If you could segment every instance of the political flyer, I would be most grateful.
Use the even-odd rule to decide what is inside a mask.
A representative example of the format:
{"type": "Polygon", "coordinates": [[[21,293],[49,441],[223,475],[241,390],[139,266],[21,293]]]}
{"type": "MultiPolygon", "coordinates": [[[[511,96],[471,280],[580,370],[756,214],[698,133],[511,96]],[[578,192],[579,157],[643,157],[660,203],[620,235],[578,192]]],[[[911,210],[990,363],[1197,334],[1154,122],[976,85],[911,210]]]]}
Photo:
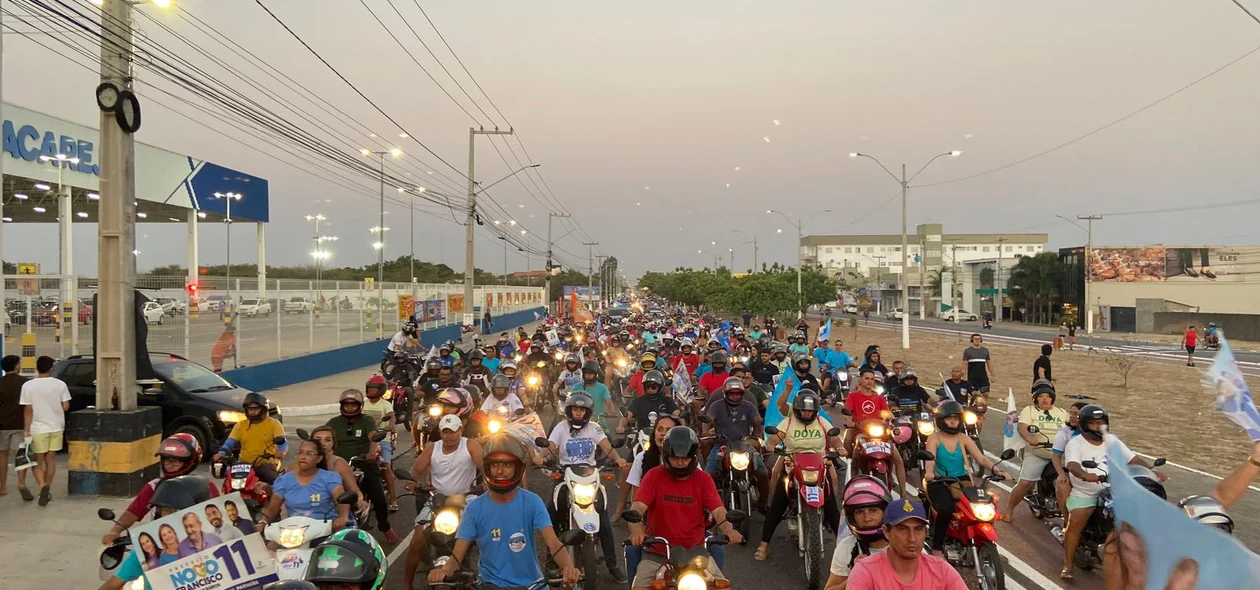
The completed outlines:
{"type": "Polygon", "coordinates": [[[218,497],[162,518],[132,527],[136,556],[140,563],[147,581],[154,590],[244,590],[262,587],[278,579],[273,559],[262,537],[249,520],[245,503],[238,492],[218,497]]]}

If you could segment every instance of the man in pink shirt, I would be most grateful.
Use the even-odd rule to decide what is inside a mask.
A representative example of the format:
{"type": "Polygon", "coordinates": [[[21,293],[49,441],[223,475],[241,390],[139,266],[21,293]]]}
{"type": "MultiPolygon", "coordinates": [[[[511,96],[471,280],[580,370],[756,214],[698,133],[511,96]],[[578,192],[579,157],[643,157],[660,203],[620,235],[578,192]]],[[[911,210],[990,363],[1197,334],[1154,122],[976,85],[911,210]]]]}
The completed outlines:
{"type": "Polygon", "coordinates": [[[911,499],[900,499],[891,502],[885,512],[883,532],[890,545],[886,551],[858,559],[847,582],[847,590],[966,590],[966,585],[959,574],[944,559],[922,552],[928,528],[928,516],[922,504],[911,499]]]}

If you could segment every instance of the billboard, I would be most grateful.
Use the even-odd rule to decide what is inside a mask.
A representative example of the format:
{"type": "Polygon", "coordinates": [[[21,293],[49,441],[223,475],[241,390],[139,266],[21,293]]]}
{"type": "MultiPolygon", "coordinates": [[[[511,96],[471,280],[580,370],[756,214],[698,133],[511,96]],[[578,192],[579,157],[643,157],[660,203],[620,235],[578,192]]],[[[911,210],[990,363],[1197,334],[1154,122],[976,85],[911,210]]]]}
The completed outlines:
{"type": "Polygon", "coordinates": [[[584,286],[563,286],[563,295],[567,298],[576,293],[578,297],[584,298],[599,297],[600,295],[600,286],[594,286],[590,287],[584,286]]]}
{"type": "Polygon", "coordinates": [[[1248,282],[1249,277],[1260,273],[1260,246],[1197,246],[1177,247],[1151,246],[1147,247],[1102,247],[1092,249],[1087,271],[1091,282],[1190,282],[1200,283],[1221,282],[1248,282]]]}

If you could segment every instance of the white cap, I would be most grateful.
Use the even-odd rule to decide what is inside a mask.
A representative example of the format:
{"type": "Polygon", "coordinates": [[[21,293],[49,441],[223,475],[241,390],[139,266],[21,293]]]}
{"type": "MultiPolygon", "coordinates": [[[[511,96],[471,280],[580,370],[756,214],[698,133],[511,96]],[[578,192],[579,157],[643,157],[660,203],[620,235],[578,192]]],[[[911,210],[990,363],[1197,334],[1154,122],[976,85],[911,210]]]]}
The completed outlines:
{"type": "Polygon", "coordinates": [[[455,431],[460,429],[463,425],[459,417],[454,415],[444,415],[439,422],[439,430],[450,430],[455,431]]]}

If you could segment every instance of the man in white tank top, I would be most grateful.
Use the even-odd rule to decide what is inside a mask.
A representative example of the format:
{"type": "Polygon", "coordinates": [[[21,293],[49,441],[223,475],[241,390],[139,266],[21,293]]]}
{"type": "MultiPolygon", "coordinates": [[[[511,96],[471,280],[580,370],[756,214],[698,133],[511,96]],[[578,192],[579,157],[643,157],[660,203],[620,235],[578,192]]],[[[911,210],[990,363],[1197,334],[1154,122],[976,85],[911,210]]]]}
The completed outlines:
{"type": "MultiPolygon", "coordinates": [[[[409,472],[418,482],[425,471],[429,473],[432,493],[444,496],[468,493],[478,476],[478,467],[482,464],[483,449],[477,441],[463,437],[463,425],[458,416],[446,415],[439,421],[440,441],[428,442],[409,472]]],[[[434,509],[431,496],[417,515],[414,531],[405,562],[405,576],[409,588],[420,565],[427,543],[424,530],[433,517],[434,509]]]]}

